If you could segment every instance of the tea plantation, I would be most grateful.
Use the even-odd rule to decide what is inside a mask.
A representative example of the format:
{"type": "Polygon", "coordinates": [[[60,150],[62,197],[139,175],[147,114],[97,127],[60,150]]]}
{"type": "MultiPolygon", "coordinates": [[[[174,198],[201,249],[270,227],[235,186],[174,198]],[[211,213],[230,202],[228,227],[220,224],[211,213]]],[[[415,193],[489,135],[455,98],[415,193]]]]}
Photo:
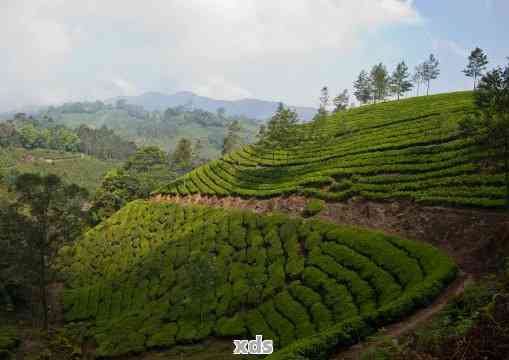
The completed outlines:
{"type": "Polygon", "coordinates": [[[474,140],[461,135],[458,126],[459,121],[474,111],[473,96],[472,92],[458,92],[389,102],[355,108],[326,118],[317,122],[298,126],[292,138],[284,139],[284,143],[251,145],[197,169],[160,190],[161,194],[177,194],[184,195],[197,193],[222,196],[233,195],[248,197],[270,197],[295,193],[322,199],[340,201],[356,196],[374,200],[395,199],[407,199],[423,204],[437,204],[495,208],[504,206],[505,182],[502,165],[489,160],[491,154],[475,145],[474,140]]]}
{"type": "Polygon", "coordinates": [[[90,193],[94,193],[97,188],[100,184],[105,173],[119,165],[118,161],[109,161],[101,160],[88,156],[82,156],[79,154],[43,149],[37,149],[29,150],[21,148],[0,148],[0,182],[7,183],[11,182],[10,178],[16,173],[36,173],[53,174],[57,175],[67,182],[76,184],[87,189],[90,193]]]}
{"type": "Polygon", "coordinates": [[[67,322],[87,321],[97,345],[97,355],[106,357],[141,352],[150,348],[169,348],[175,345],[193,343],[211,336],[240,339],[252,339],[257,334],[274,341],[275,353],[269,359],[322,359],[339,345],[351,345],[384,325],[396,321],[429,304],[456,276],[457,268],[450,259],[432,246],[374,232],[312,220],[293,219],[282,215],[261,216],[254,213],[138,200],[131,203],[89,232],[72,247],[64,247],[59,254],[58,268],[65,274],[67,286],[64,296],[65,313],[67,322]]]}

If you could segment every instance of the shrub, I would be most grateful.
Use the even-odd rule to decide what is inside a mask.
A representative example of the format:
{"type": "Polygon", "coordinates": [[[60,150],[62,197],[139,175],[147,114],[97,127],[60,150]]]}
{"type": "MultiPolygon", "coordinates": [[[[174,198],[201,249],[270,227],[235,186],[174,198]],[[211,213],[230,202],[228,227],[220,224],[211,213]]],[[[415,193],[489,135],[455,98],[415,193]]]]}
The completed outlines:
{"type": "Polygon", "coordinates": [[[277,356],[290,359],[294,356],[304,356],[313,359],[323,358],[337,345],[346,346],[379,327],[397,320],[430,303],[455,276],[457,269],[449,258],[430,246],[380,234],[335,225],[315,220],[302,221],[281,215],[267,217],[229,210],[136,201],[130,204],[96,228],[89,231],[67,251],[61,265],[65,269],[68,289],[64,291],[64,308],[67,321],[87,320],[101,356],[114,356],[145,351],[149,347],[164,347],[197,342],[212,334],[238,338],[259,332],[277,341],[277,356]],[[176,219],[171,227],[164,225],[167,218],[176,219]]]}
{"type": "Polygon", "coordinates": [[[216,327],[216,331],[219,336],[240,336],[246,334],[246,329],[244,319],[238,315],[232,318],[221,318],[217,323],[216,327]]]}
{"type": "Polygon", "coordinates": [[[303,211],[303,216],[307,217],[311,217],[316,215],[320,213],[324,208],[324,202],[321,200],[315,199],[311,199],[306,205],[303,211]]]}

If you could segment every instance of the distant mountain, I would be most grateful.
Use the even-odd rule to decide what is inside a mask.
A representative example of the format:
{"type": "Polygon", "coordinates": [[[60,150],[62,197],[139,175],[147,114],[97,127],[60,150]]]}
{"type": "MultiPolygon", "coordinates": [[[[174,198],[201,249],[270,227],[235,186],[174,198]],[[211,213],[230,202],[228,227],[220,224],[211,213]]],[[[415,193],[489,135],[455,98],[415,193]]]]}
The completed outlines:
{"type": "MultiPolygon", "coordinates": [[[[148,92],[138,96],[123,96],[107,100],[108,103],[113,103],[121,99],[125,100],[128,104],[141,105],[148,111],[161,110],[171,107],[184,106],[193,109],[199,109],[211,112],[216,112],[219,108],[224,108],[227,115],[235,116],[243,116],[259,120],[265,120],[271,117],[277,108],[278,102],[259,100],[255,99],[227,100],[219,100],[197,95],[191,92],[178,92],[172,95],[156,92],[148,92]]],[[[311,120],[318,110],[310,107],[298,107],[288,106],[296,111],[301,119],[306,121],[311,120]]]]}

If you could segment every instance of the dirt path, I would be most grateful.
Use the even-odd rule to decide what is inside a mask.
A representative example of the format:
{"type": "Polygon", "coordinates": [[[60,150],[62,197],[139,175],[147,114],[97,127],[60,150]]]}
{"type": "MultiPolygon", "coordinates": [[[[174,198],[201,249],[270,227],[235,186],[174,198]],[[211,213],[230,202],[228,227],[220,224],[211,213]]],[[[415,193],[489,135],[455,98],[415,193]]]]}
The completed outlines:
{"type": "MultiPolygon", "coordinates": [[[[455,297],[463,293],[465,286],[472,278],[469,274],[461,274],[435,301],[432,305],[418,311],[413,315],[400,322],[393,324],[382,329],[377,334],[397,338],[407,334],[415,330],[429,321],[432,317],[436,315],[455,297]]],[[[362,352],[380,343],[380,341],[375,341],[371,342],[367,341],[353,346],[347,350],[341,351],[332,356],[329,360],[358,360],[362,352]]]]}

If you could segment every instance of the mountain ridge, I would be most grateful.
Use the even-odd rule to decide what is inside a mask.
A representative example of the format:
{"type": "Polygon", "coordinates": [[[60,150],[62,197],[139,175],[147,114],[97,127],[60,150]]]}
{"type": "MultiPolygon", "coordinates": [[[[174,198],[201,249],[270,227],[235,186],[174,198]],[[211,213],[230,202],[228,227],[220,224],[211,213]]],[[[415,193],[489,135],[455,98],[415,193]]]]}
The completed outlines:
{"type": "MultiPolygon", "coordinates": [[[[207,111],[214,112],[221,108],[225,109],[227,115],[234,116],[243,116],[260,120],[265,120],[271,117],[277,108],[279,102],[274,101],[262,100],[254,98],[246,98],[235,100],[221,100],[199,95],[189,91],[182,91],[171,94],[167,94],[162,92],[151,91],[133,96],[119,96],[105,100],[108,103],[113,103],[119,100],[124,100],[130,104],[143,106],[147,111],[163,110],[169,107],[186,106],[207,111]]],[[[316,114],[317,110],[311,107],[297,106],[289,106],[294,109],[302,120],[309,121],[316,114]]]]}

